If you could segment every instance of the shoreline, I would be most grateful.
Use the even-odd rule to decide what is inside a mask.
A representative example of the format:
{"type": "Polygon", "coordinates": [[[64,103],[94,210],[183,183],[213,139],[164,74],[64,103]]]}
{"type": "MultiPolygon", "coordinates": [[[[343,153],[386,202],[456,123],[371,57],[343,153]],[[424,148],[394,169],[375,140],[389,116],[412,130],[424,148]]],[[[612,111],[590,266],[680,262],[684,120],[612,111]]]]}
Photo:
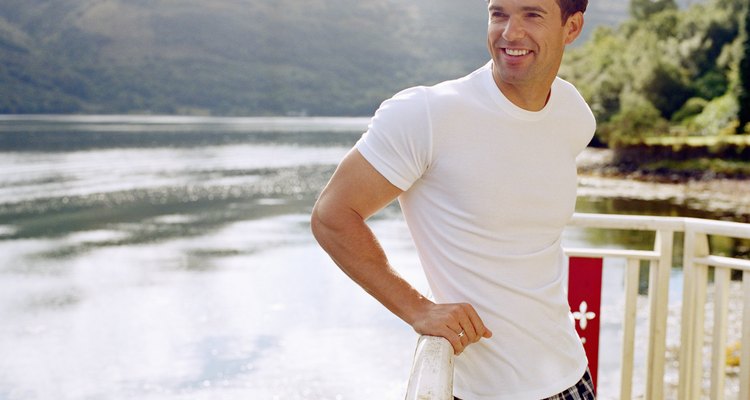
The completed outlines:
{"type": "Polygon", "coordinates": [[[627,174],[619,171],[612,163],[612,151],[608,149],[586,148],[577,158],[579,178],[579,195],[594,197],[625,198],[643,200],[666,200],[678,205],[685,205],[692,209],[697,209],[724,214],[730,219],[741,222],[750,222],[750,179],[738,179],[718,178],[707,175],[699,179],[686,179],[678,174],[658,176],[636,172],[627,174]]]}

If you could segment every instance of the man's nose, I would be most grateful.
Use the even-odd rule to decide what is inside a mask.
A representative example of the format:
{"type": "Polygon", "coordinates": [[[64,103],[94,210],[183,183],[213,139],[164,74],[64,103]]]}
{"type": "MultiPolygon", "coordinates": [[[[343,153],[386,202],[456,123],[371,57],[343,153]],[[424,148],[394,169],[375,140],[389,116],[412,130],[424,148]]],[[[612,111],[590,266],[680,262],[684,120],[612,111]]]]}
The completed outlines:
{"type": "Polygon", "coordinates": [[[515,18],[510,17],[507,22],[502,36],[506,41],[511,42],[518,40],[524,37],[525,33],[522,22],[515,18]]]}

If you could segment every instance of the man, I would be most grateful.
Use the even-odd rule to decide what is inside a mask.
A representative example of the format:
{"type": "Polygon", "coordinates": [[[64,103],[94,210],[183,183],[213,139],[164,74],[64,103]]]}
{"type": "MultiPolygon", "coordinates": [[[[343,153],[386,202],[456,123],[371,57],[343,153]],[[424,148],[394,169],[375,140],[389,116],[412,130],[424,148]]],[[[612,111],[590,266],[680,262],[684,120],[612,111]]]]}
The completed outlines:
{"type": "Polygon", "coordinates": [[[314,235],[338,266],[363,288],[421,334],[445,337],[456,352],[454,394],[463,400],[593,399],[585,352],[572,325],[564,287],[567,268],[560,243],[561,232],[574,210],[577,187],[575,157],[590,141],[596,125],[590,110],[573,86],[556,77],[565,47],[576,39],[581,32],[587,0],[489,0],[488,47],[492,61],[468,76],[433,86],[405,89],[381,105],[364,136],[342,161],[315,205],[311,222],[314,235]],[[398,197],[432,292],[432,301],[420,293],[394,271],[365,220],[398,197]]]}

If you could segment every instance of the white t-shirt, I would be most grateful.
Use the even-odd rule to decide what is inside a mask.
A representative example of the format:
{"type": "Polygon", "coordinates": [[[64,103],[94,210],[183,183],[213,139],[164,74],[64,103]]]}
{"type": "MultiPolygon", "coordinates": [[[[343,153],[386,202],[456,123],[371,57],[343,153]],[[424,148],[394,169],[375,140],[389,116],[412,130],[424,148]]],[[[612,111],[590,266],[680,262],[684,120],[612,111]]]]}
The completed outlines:
{"type": "Polygon", "coordinates": [[[468,302],[473,305],[494,336],[469,346],[455,361],[454,395],[465,400],[538,400],[558,393],[575,384],[583,375],[587,366],[586,354],[570,320],[565,286],[567,270],[560,239],[562,231],[574,211],[577,185],[575,158],[589,142],[595,129],[595,119],[575,87],[559,78],[554,81],[548,103],[540,112],[530,112],[513,105],[498,89],[491,75],[491,62],[466,77],[429,87],[417,87],[402,91],[383,103],[355,148],[389,181],[406,192],[398,197],[436,303],[468,302]]]}

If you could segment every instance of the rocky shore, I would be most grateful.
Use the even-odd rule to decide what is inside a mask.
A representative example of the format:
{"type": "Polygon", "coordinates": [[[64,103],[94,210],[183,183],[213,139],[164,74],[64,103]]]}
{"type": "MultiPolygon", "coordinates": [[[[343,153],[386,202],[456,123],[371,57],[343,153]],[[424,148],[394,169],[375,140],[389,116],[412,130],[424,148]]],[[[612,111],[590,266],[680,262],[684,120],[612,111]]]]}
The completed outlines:
{"type": "Polygon", "coordinates": [[[709,174],[704,175],[697,179],[688,179],[677,174],[653,175],[636,172],[626,173],[619,171],[612,161],[613,155],[611,150],[605,149],[587,148],[577,159],[579,174],[579,195],[597,197],[618,197],[645,200],[668,200],[672,203],[686,205],[692,208],[732,215],[731,219],[743,222],[750,222],[750,179],[736,179],[716,178],[709,174]]]}

